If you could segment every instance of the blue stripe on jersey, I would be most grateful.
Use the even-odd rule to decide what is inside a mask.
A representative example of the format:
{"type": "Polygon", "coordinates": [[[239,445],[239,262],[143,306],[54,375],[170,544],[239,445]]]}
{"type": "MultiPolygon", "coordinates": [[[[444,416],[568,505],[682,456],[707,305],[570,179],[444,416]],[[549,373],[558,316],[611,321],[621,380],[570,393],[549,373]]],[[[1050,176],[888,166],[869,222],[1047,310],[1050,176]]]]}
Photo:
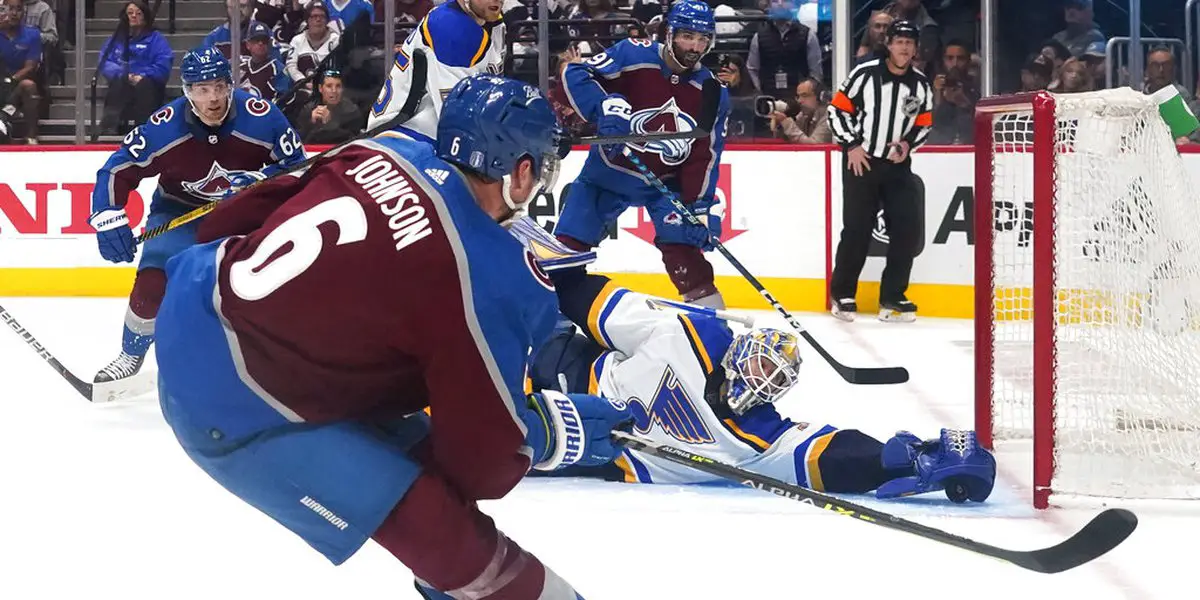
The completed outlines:
{"type": "Polygon", "coordinates": [[[733,333],[724,320],[709,316],[680,314],[678,318],[683,326],[693,350],[701,364],[706,375],[711,374],[720,364],[733,340],[733,333]]]}
{"type": "Polygon", "coordinates": [[[624,450],[622,456],[627,459],[630,465],[633,469],[638,482],[643,483],[653,483],[652,479],[648,470],[644,464],[634,456],[632,452],[628,450],[624,450]]]}
{"type": "Polygon", "coordinates": [[[816,477],[812,477],[817,484],[815,488],[810,481],[809,465],[816,467],[820,452],[824,446],[818,451],[811,461],[806,456],[811,445],[822,437],[836,432],[837,428],[830,425],[825,425],[794,449],[793,456],[795,471],[799,485],[819,491],[823,491],[818,472],[816,477]]]}
{"type": "Polygon", "coordinates": [[[446,2],[436,7],[428,13],[420,28],[422,37],[426,45],[432,48],[437,60],[443,64],[452,67],[471,67],[478,63],[486,52],[491,39],[489,33],[461,9],[457,2],[446,2]]]}

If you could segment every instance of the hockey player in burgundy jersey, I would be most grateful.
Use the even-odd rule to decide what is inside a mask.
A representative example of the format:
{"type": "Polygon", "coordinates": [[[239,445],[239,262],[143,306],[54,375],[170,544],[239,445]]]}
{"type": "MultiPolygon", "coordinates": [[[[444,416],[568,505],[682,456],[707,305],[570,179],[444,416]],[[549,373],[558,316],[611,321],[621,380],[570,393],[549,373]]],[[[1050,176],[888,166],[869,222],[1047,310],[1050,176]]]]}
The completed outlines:
{"type": "MultiPolygon", "coordinates": [[[[708,230],[719,237],[724,208],[716,194],[718,173],[729,107],[728,90],[722,89],[717,119],[708,137],[693,141],[668,141],[628,145],[643,163],[672,189],[708,227],[693,226],[674,209],[617,148],[593,148],[578,179],[572,184],[554,234],[577,251],[597,246],[605,232],[627,207],[645,206],[655,226],[657,245],[671,280],[685,300],[705,305],[723,307],[723,301],[715,285],[712,267],[702,252],[711,249],[708,230]]],[[[715,25],[712,9],[700,0],[677,0],[667,15],[666,41],[661,44],[639,39],[625,40],[584,62],[567,65],[564,76],[566,94],[575,114],[596,125],[600,135],[619,135],[692,130],[702,111],[702,85],[715,76],[699,62],[712,45],[715,25]]]]}
{"type": "Polygon", "coordinates": [[[352,143],[318,162],[305,173],[271,180],[218,207],[200,226],[200,242],[168,262],[168,284],[157,327],[160,397],[163,413],[188,455],[224,487],[290,529],[338,565],[371,538],[401,560],[418,578],[417,587],[428,599],[573,600],[581,597],[564,580],[499,532],[475,501],[504,497],[529,470],[605,464],[618,454],[610,433],[632,417],[626,404],[581,394],[524,393],[527,354],[550,334],[558,313],[552,284],[534,258],[503,226],[556,177],[561,131],[547,102],[535,88],[495,76],[472,76],[455,85],[445,100],[434,146],[394,132],[352,143]]]}
{"type": "MultiPolygon", "coordinates": [[[[135,257],[135,243],[125,210],[128,195],[142,180],[157,175],[159,179],[149,211],[147,228],[157,227],[205,203],[221,200],[235,183],[257,180],[303,161],[305,155],[301,141],[280,110],[271,103],[232,88],[230,65],[216,49],[203,47],[185,54],[180,69],[186,95],[163,106],[146,122],[132,131],[99,171],[93,193],[91,224],[97,231],[100,254],[111,262],[132,262],[135,257]]],[[[167,259],[193,243],[198,222],[191,222],[145,242],[126,315],[121,355],[96,375],[95,401],[110,400],[128,391],[120,381],[137,373],[154,338],[155,318],[165,285],[164,269],[167,259]]]]}

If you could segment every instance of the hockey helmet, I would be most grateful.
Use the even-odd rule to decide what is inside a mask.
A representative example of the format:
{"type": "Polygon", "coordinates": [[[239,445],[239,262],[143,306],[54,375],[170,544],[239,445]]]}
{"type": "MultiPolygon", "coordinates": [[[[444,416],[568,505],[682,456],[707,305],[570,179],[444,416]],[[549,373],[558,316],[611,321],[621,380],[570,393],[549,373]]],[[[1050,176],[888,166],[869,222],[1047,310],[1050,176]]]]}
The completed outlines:
{"type": "Polygon", "coordinates": [[[504,181],[503,194],[505,202],[515,213],[513,218],[521,217],[526,206],[540,191],[552,189],[558,174],[564,135],[548,102],[537,88],[512,79],[490,75],[475,75],[459,81],[444,100],[437,130],[437,153],[439,157],[487,179],[504,181]],[[510,179],[513,168],[525,156],[532,160],[536,183],[528,198],[510,198],[510,179]]]}
{"type": "Polygon", "coordinates": [[[896,20],[889,27],[886,34],[886,43],[890,44],[895,38],[908,38],[919,42],[920,35],[920,31],[918,27],[910,21],[904,20],[896,20]]]}
{"type": "Polygon", "coordinates": [[[727,403],[735,414],[742,414],[755,406],[765,403],[774,403],[795,385],[802,361],[798,348],[798,339],[794,334],[770,328],[761,328],[736,336],[722,361],[728,382],[727,403]]]}
{"type": "Polygon", "coordinates": [[[699,64],[699,60],[713,47],[716,28],[715,18],[713,9],[706,3],[699,0],[676,0],[670,7],[666,17],[666,40],[667,50],[676,61],[685,66],[690,67],[695,64],[699,64]],[[675,55],[674,42],[674,36],[677,31],[691,31],[708,37],[710,42],[693,64],[686,64],[675,55]]]}
{"type": "Polygon", "coordinates": [[[232,70],[229,62],[220,51],[211,46],[202,46],[188,52],[183,58],[180,65],[180,75],[182,83],[186,86],[197,83],[222,79],[232,82],[232,70]]]}

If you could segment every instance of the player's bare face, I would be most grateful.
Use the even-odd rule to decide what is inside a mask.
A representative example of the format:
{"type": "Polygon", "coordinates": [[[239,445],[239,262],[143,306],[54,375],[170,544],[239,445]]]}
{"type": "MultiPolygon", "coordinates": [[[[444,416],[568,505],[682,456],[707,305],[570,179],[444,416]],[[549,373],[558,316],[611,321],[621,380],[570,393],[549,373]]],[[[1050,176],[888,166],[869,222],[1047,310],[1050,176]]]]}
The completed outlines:
{"type": "Polygon", "coordinates": [[[675,32],[672,41],[672,48],[675,59],[686,69],[690,69],[696,65],[707,50],[712,39],[708,36],[694,31],[682,30],[675,32]]]}
{"type": "Polygon", "coordinates": [[[471,13],[478,18],[482,19],[486,22],[499,22],[502,18],[502,9],[503,3],[499,0],[468,0],[468,7],[471,13]]]}
{"type": "Polygon", "coordinates": [[[220,125],[226,116],[231,93],[231,87],[226,81],[221,80],[196,83],[187,87],[187,96],[193,107],[194,111],[205,124],[212,126],[220,125]]]}

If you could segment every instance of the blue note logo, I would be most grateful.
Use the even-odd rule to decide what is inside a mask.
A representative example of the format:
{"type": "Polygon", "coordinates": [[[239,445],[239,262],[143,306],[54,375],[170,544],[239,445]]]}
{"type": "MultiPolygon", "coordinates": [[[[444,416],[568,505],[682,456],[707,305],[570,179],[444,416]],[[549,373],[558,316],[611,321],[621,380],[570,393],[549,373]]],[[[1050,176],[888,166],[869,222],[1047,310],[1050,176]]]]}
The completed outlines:
{"type": "Polygon", "coordinates": [[[631,397],[628,402],[634,418],[634,427],[637,433],[644,435],[649,433],[656,424],[669,436],[681,442],[693,444],[710,444],[716,441],[693,402],[674,373],[672,368],[668,366],[665,370],[653,400],[647,405],[639,398],[631,397]]]}
{"type": "Polygon", "coordinates": [[[207,175],[197,180],[191,181],[182,181],[181,185],[187,192],[196,197],[211,201],[218,201],[222,199],[225,193],[230,187],[230,183],[233,177],[251,172],[240,170],[227,170],[214,160],[207,175]]]}
{"type": "MultiPolygon", "coordinates": [[[[670,133],[691,131],[696,128],[697,122],[693,117],[679,108],[673,97],[659,107],[643,109],[633,112],[630,120],[631,130],[636,134],[659,133],[670,133]]],[[[630,143],[629,145],[637,151],[657,154],[664,165],[677,166],[684,163],[690,155],[693,140],[672,140],[670,141],[660,141],[643,144],[630,143]]]]}

